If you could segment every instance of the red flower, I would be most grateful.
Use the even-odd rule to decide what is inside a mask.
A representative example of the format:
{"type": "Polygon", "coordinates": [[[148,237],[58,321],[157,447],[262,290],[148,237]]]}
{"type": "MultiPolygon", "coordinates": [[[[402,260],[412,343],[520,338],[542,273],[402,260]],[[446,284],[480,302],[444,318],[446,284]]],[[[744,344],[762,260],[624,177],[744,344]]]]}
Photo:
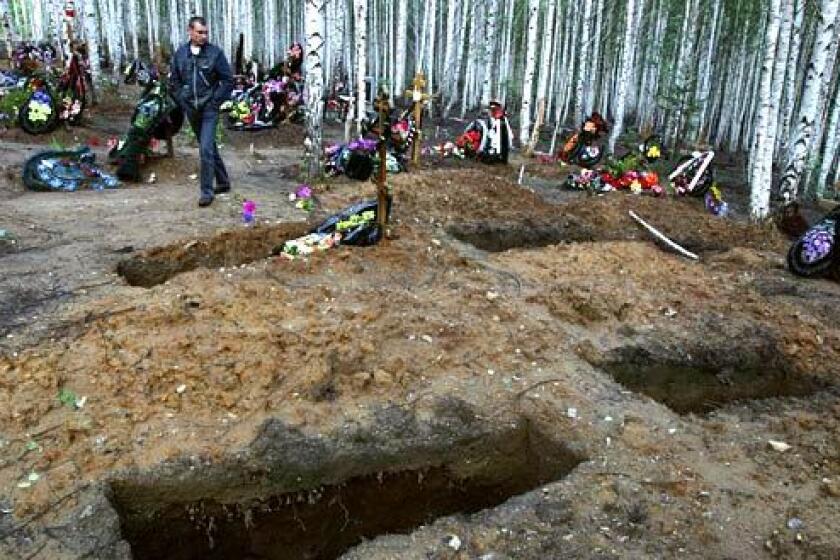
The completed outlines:
{"type": "Polygon", "coordinates": [[[659,178],[657,173],[650,171],[646,171],[641,173],[639,179],[644,189],[649,189],[658,184],[659,182],[659,178]]]}
{"type": "Polygon", "coordinates": [[[619,178],[614,176],[607,171],[601,171],[601,177],[604,182],[614,188],[620,188],[620,182],[619,178]]]}
{"type": "Polygon", "coordinates": [[[458,147],[470,152],[476,152],[479,146],[481,139],[480,131],[472,130],[463,134],[455,140],[458,147]]]}

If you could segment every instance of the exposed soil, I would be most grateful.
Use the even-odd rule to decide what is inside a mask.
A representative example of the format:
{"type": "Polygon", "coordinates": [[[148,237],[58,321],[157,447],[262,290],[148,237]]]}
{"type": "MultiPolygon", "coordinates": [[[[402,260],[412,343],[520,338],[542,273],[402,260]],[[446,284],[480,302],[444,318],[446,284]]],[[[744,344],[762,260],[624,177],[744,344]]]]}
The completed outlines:
{"type": "MultiPolygon", "coordinates": [[[[222,152],[235,180],[233,195],[219,196],[209,209],[197,209],[196,154],[186,139],[178,139],[176,159],[151,162],[157,180],[106,192],[26,193],[17,177],[23,159],[44,144],[13,134],[0,139],[0,225],[17,239],[0,252],[0,550],[2,558],[305,558],[400,559],[689,558],[840,558],[840,356],[839,285],[829,280],[799,280],[784,269],[788,241],[772,227],[707,215],[698,200],[638,197],[621,193],[594,197],[559,190],[564,175],[530,173],[535,161],[515,160],[509,168],[428,159],[415,171],[389,178],[394,191],[394,236],[374,248],[340,247],[296,261],[270,256],[274,246],[375,189],[342,178],[314,184],[319,206],[309,215],[287,200],[299,181],[300,149],[278,138],[292,128],[234,137],[222,152]],[[665,251],[627,215],[632,209],[700,257],[696,263],[665,251]],[[241,225],[240,198],[257,200],[257,227],[241,225]],[[517,183],[521,163],[528,163],[522,186],[517,183]]],[[[736,201],[744,196],[736,183],[727,190],[736,201]]],[[[90,133],[107,133],[94,118],[90,133]]]]}

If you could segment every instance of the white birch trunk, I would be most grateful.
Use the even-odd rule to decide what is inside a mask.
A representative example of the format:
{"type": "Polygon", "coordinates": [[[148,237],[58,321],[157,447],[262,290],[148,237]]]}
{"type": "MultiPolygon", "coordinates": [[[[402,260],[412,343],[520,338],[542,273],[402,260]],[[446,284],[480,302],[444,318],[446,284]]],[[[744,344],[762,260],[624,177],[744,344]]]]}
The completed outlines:
{"type": "Polygon", "coordinates": [[[246,60],[253,60],[254,35],[253,0],[246,0],[244,3],[244,28],[243,30],[245,38],[244,43],[244,51],[243,58],[246,60]]]}
{"type": "MultiPolygon", "coordinates": [[[[233,13],[233,0],[225,0],[225,13],[224,22],[226,42],[225,47],[226,55],[232,66],[234,63],[234,57],[237,41],[235,30],[236,28],[233,13]]],[[[235,73],[237,68],[232,68],[235,73]]]]}
{"type": "MultiPolygon", "coordinates": [[[[464,56],[466,59],[461,99],[461,105],[460,118],[465,118],[468,106],[468,96],[470,91],[469,82],[471,78],[475,64],[475,56],[476,46],[467,41],[465,48],[464,56]]],[[[464,10],[464,30],[469,25],[468,37],[473,37],[476,30],[475,20],[476,22],[475,5],[471,3],[470,10],[464,10]]]]}
{"type": "MultiPolygon", "coordinates": [[[[426,62],[429,21],[429,10],[426,2],[421,2],[423,16],[422,23],[418,29],[415,29],[415,33],[418,37],[418,42],[419,44],[417,54],[414,61],[414,71],[417,72],[425,71],[424,66],[426,62]]],[[[417,12],[417,16],[419,17],[419,12],[417,12]]]]}
{"type": "Polygon", "coordinates": [[[458,2],[455,0],[447,0],[446,37],[444,57],[444,68],[443,81],[441,90],[447,95],[447,101],[444,111],[446,117],[451,107],[452,100],[455,96],[457,88],[457,74],[459,69],[456,65],[456,60],[457,47],[455,37],[456,22],[458,2]]]}
{"type": "Polygon", "coordinates": [[[112,79],[118,83],[121,77],[121,65],[123,52],[122,48],[123,44],[122,37],[122,25],[118,18],[118,10],[116,0],[108,0],[108,13],[107,24],[109,40],[109,50],[111,65],[112,79]]]}
{"type": "Polygon", "coordinates": [[[137,58],[140,56],[139,51],[139,28],[137,6],[137,0],[127,0],[128,4],[128,26],[131,36],[132,54],[133,58],[137,58]]]}
{"type": "Polygon", "coordinates": [[[541,58],[537,89],[537,106],[546,102],[546,98],[550,74],[550,64],[552,60],[555,16],[556,0],[548,0],[547,10],[544,20],[543,33],[540,51],[541,58]]]}
{"type": "Polygon", "coordinates": [[[557,83],[560,72],[560,55],[562,44],[561,22],[563,21],[559,7],[555,5],[554,31],[552,40],[553,46],[551,56],[552,63],[549,64],[549,73],[546,97],[547,101],[545,114],[547,123],[554,113],[554,107],[557,102],[557,83]]]}
{"type": "Polygon", "coordinates": [[[33,35],[33,39],[38,40],[44,36],[43,29],[43,6],[41,1],[35,1],[33,5],[33,29],[32,33],[33,35]]]}
{"type": "Polygon", "coordinates": [[[709,100],[711,93],[712,77],[714,66],[718,34],[723,18],[720,17],[720,12],[722,0],[713,0],[713,4],[710,36],[708,42],[699,81],[698,79],[698,88],[697,101],[702,104],[703,108],[699,114],[699,118],[698,131],[700,135],[699,140],[704,141],[708,136],[708,132],[706,128],[707,117],[711,104],[709,100]]]}
{"type": "Polygon", "coordinates": [[[797,91],[798,77],[800,73],[800,66],[799,61],[802,42],[802,32],[805,8],[805,0],[796,0],[796,4],[790,39],[790,47],[785,82],[784,104],[780,112],[781,132],[777,141],[776,153],[780,154],[786,151],[788,143],[795,105],[797,91]]]}
{"type": "Polygon", "coordinates": [[[780,194],[788,202],[796,199],[809,151],[813,143],[815,121],[822,112],[822,106],[825,102],[823,93],[824,77],[829,55],[832,51],[835,38],[835,26],[838,8],[838,0],[820,0],[819,5],[820,10],[816,40],[808,66],[799,114],[791,135],[790,145],[791,149],[780,184],[780,194]]]}
{"type": "Polygon", "coordinates": [[[405,87],[406,61],[407,30],[408,16],[408,4],[407,0],[398,0],[398,5],[396,37],[396,76],[395,91],[402,93],[405,87]]]}
{"type": "Polygon", "coordinates": [[[666,138],[672,141],[679,137],[682,129],[685,110],[684,106],[688,96],[686,90],[689,80],[689,70],[693,64],[694,41],[696,33],[696,17],[692,17],[696,0],[687,0],[684,13],[680,46],[677,61],[676,81],[677,93],[681,98],[678,106],[671,111],[671,119],[666,131],[666,138]]]}
{"type": "Polygon", "coordinates": [[[773,99],[774,110],[771,116],[770,129],[773,134],[773,147],[770,155],[771,161],[775,159],[779,142],[779,136],[783,134],[781,121],[782,117],[781,111],[783,103],[784,88],[791,43],[791,34],[794,17],[794,0],[782,0],[780,11],[781,23],[779,33],[779,37],[773,72],[773,82],[771,88],[773,99]]]}
{"type": "Polygon", "coordinates": [[[534,76],[536,68],[537,42],[539,11],[540,4],[539,0],[528,0],[528,16],[527,21],[528,29],[525,58],[526,62],[522,93],[522,102],[520,116],[520,141],[524,146],[529,140],[531,121],[534,76]]]}
{"type": "Polygon", "coordinates": [[[630,74],[635,46],[635,18],[636,0],[627,0],[625,19],[624,41],[622,53],[621,67],[618,79],[614,117],[614,121],[609,140],[608,148],[610,153],[614,153],[617,140],[623,129],[623,125],[628,85],[631,78],[630,74]]]}
{"type": "Polygon", "coordinates": [[[168,0],[168,19],[170,26],[170,49],[173,54],[176,51],[180,43],[181,39],[182,31],[179,24],[177,0],[168,0]]]}
{"type": "Polygon", "coordinates": [[[481,103],[482,107],[486,107],[490,101],[492,95],[493,75],[495,52],[497,21],[498,0],[487,0],[488,2],[485,27],[483,61],[484,73],[482,86],[481,103]]]}
{"type": "Polygon", "coordinates": [[[13,47],[13,33],[11,8],[9,0],[0,0],[0,27],[2,27],[4,45],[6,58],[10,58],[13,47]]]}
{"type": "MultiPolygon", "coordinates": [[[[823,83],[821,90],[820,103],[820,110],[815,121],[814,144],[815,149],[810,151],[810,156],[807,165],[807,171],[809,172],[816,167],[816,161],[817,147],[821,147],[826,122],[828,118],[827,110],[830,110],[830,103],[833,80],[836,73],[834,69],[837,58],[838,37],[837,33],[840,26],[840,17],[835,17],[835,34],[827,57],[828,65],[824,74],[823,83]]],[[[807,182],[812,182],[810,178],[806,178],[807,182]]],[[[838,8],[838,16],[840,16],[840,8],[838,8]]]]}
{"type": "Polygon", "coordinates": [[[305,66],[307,142],[305,155],[308,161],[308,171],[310,179],[320,174],[320,155],[322,151],[322,123],[323,105],[322,101],[324,81],[323,54],[325,47],[326,26],[325,17],[325,0],[307,0],[304,7],[305,13],[305,33],[306,37],[305,54],[305,66]]]}
{"type": "Polygon", "coordinates": [[[84,4],[81,8],[84,10],[83,15],[84,32],[88,50],[89,66],[92,80],[95,85],[99,84],[101,77],[100,54],[100,38],[98,20],[97,8],[95,0],[84,0],[84,4]]]}
{"type": "Polygon", "coordinates": [[[152,6],[151,0],[146,0],[145,3],[146,27],[149,57],[153,63],[155,60],[155,56],[154,47],[155,43],[154,36],[154,22],[152,16],[152,6]]]}
{"type": "Polygon", "coordinates": [[[365,117],[366,104],[365,83],[365,78],[367,67],[366,47],[367,37],[367,0],[353,0],[354,8],[355,41],[356,61],[356,84],[357,92],[356,121],[357,133],[361,135],[362,129],[362,121],[365,117]]]}
{"type": "MultiPolygon", "coordinates": [[[[435,47],[437,23],[436,11],[437,5],[437,0],[430,0],[428,4],[429,21],[426,59],[426,73],[427,91],[434,92],[434,84],[437,77],[434,71],[435,67],[435,47]]],[[[427,110],[431,114],[433,110],[431,97],[427,105],[427,110]]]]}
{"type": "MultiPolygon", "coordinates": [[[[459,99],[458,85],[461,74],[461,69],[462,63],[466,54],[463,38],[467,28],[469,9],[469,0],[465,0],[460,6],[460,11],[458,14],[458,20],[461,24],[456,26],[455,34],[457,45],[455,49],[455,60],[452,75],[453,82],[449,100],[444,110],[444,116],[447,117],[459,99]]],[[[461,88],[461,93],[463,92],[465,88],[461,88]]]]}
{"type": "MultiPolygon", "coordinates": [[[[584,105],[584,112],[587,116],[592,113],[595,108],[597,80],[599,76],[606,82],[603,70],[605,66],[605,61],[602,55],[602,33],[603,21],[605,14],[603,8],[603,4],[604,0],[597,0],[591,20],[594,33],[592,40],[591,66],[588,71],[588,76],[586,80],[584,90],[592,93],[585,98],[584,105]],[[602,70],[599,73],[599,64],[602,70]]],[[[602,106],[606,108],[605,99],[602,99],[602,106]]]]}
{"type": "Polygon", "coordinates": [[[505,14],[503,41],[501,53],[501,60],[499,80],[495,87],[496,89],[495,95],[501,97],[501,104],[506,105],[509,86],[510,70],[510,63],[512,52],[512,41],[515,4],[512,2],[502,4],[505,8],[504,14],[505,14]]]}
{"type": "Polygon", "coordinates": [[[577,33],[573,37],[577,44],[576,52],[574,58],[577,69],[577,81],[575,91],[575,121],[582,121],[586,116],[586,109],[589,103],[585,97],[592,93],[586,90],[590,77],[588,73],[588,67],[591,49],[591,41],[589,37],[589,28],[591,21],[592,0],[584,0],[584,4],[581,23],[577,33]]]}
{"type": "Polygon", "coordinates": [[[840,86],[838,86],[833,101],[829,121],[827,127],[826,139],[816,185],[816,194],[818,197],[823,196],[825,191],[828,186],[828,178],[830,173],[836,166],[836,161],[838,150],[838,136],[840,136],[840,86]]]}
{"type": "Polygon", "coordinates": [[[753,220],[763,220],[769,213],[770,194],[772,182],[772,158],[775,144],[774,115],[777,109],[774,104],[776,97],[772,92],[774,64],[778,43],[781,14],[781,0],[771,0],[764,42],[764,55],[762,64],[759,94],[760,106],[756,120],[755,137],[750,156],[751,164],[749,181],[750,185],[750,213],[753,220]]]}
{"type": "Polygon", "coordinates": [[[558,119],[562,122],[566,122],[568,118],[569,107],[571,106],[571,96],[575,75],[575,62],[578,42],[577,37],[579,26],[580,18],[576,16],[573,9],[569,8],[566,12],[567,29],[566,38],[566,49],[562,58],[565,68],[563,95],[563,101],[559,108],[558,119]]]}

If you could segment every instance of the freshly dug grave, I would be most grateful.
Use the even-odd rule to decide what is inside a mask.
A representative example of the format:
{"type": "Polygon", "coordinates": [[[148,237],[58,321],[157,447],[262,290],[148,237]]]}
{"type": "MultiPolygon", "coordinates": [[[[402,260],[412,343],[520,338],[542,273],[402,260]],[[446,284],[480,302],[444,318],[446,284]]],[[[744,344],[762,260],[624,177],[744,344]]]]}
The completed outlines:
{"type": "Polygon", "coordinates": [[[429,423],[400,408],[383,409],[379,412],[397,425],[372,426],[354,433],[355,442],[323,438],[316,440],[277,422],[265,425],[259,441],[253,444],[266,467],[256,477],[254,464],[218,465],[199,473],[172,478],[123,478],[112,483],[114,505],[119,512],[123,537],[130,542],[134,559],[191,559],[245,557],[273,559],[336,558],[349,547],[382,534],[408,532],[445,514],[473,512],[503,503],[506,499],[562,477],[580,462],[580,457],[543,434],[533,432],[528,423],[514,417],[502,425],[485,424],[468,404],[451,398],[436,402],[437,419],[429,423]],[[443,430],[450,420],[459,420],[443,430]]]}
{"type": "Polygon", "coordinates": [[[153,249],[121,261],[117,267],[117,272],[131,285],[147,288],[164,282],[175,275],[200,267],[208,268],[233,267],[267,258],[278,244],[305,234],[310,227],[304,222],[283,224],[275,226],[263,226],[224,232],[208,240],[196,240],[153,249]]]}

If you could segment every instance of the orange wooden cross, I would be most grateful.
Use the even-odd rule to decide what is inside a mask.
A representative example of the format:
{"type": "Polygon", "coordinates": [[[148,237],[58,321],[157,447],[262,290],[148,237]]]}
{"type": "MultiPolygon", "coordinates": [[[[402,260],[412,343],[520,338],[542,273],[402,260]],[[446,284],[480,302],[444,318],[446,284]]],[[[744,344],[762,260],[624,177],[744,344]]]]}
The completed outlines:
{"type": "Polygon", "coordinates": [[[425,93],[426,81],[425,76],[422,72],[418,72],[415,76],[412,83],[412,89],[406,90],[405,96],[411,98],[413,105],[413,115],[416,132],[412,147],[412,163],[416,165],[419,161],[422,136],[422,117],[424,107],[431,97],[429,94],[425,93]]]}

